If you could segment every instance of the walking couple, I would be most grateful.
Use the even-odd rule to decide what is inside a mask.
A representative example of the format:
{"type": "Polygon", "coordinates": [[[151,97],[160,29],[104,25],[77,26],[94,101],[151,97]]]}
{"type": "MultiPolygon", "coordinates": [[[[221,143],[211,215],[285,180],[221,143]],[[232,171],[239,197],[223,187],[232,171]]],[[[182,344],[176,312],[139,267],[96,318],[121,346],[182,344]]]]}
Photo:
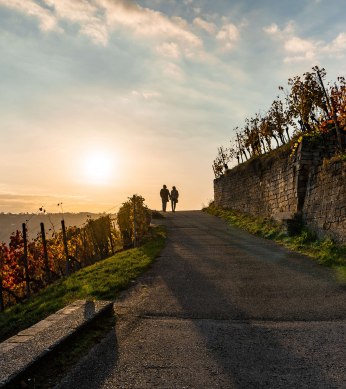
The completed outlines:
{"type": "Polygon", "coordinates": [[[163,185],[163,187],[160,191],[160,195],[162,202],[162,211],[166,213],[166,209],[167,203],[170,199],[171,201],[172,212],[175,212],[176,204],[178,201],[179,193],[175,186],[173,186],[171,192],[168,190],[166,185],[163,185]]]}

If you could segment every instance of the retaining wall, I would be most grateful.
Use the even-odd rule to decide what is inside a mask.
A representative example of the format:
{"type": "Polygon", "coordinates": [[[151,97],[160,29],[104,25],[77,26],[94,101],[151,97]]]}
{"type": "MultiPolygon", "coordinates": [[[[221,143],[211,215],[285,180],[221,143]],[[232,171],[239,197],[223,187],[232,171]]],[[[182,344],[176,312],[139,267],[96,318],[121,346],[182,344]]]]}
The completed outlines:
{"type": "Polygon", "coordinates": [[[281,149],[239,165],[225,172],[224,175],[214,180],[214,200],[216,205],[223,208],[230,208],[260,216],[270,217],[280,221],[287,219],[292,219],[296,214],[300,215],[307,226],[321,237],[329,236],[340,243],[346,243],[346,161],[339,161],[331,162],[330,158],[333,152],[334,145],[323,142],[316,144],[304,140],[300,145],[294,157],[290,156],[290,151],[287,146],[281,149]]]}
{"type": "Polygon", "coordinates": [[[346,243],[346,162],[337,162],[325,163],[320,166],[313,168],[309,176],[304,204],[302,212],[303,220],[309,228],[316,232],[320,237],[329,236],[339,242],[346,243]]]}

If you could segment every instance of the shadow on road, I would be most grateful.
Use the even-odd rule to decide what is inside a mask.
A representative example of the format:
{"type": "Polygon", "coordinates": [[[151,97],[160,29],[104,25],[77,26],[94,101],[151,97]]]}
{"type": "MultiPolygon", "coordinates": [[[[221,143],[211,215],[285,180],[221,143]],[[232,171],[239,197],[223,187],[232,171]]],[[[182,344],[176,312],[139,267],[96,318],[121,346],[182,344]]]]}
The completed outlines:
{"type": "Polygon", "coordinates": [[[103,383],[107,378],[118,362],[118,345],[116,333],[113,329],[99,345],[95,346],[91,353],[81,360],[79,364],[55,389],[95,389],[103,387],[103,383]]]}
{"type": "MultiPolygon", "coordinates": [[[[124,372],[124,367],[119,360],[119,348],[116,334],[113,330],[74,373],[73,380],[82,389],[108,387],[131,388],[149,388],[148,384],[137,387],[134,382],[136,369],[160,369],[156,365],[151,367],[153,349],[173,351],[171,347],[173,340],[165,338],[164,327],[173,325],[186,335],[185,329],[193,328],[199,342],[197,356],[203,350],[207,359],[196,366],[204,370],[208,364],[208,358],[212,358],[218,368],[209,375],[213,388],[343,388],[345,380],[344,354],[345,312],[345,289],[335,282],[331,272],[318,266],[303,256],[297,256],[274,244],[251,236],[241,231],[227,228],[223,222],[208,215],[197,213],[191,219],[191,213],[178,212],[174,215],[167,215],[165,222],[169,231],[168,243],[161,256],[148,273],[143,276],[130,299],[125,298],[123,303],[129,313],[138,319],[136,333],[143,331],[138,339],[144,340],[149,347],[145,350],[138,348],[131,341],[126,347],[121,348],[123,353],[133,352],[129,359],[124,358],[128,372],[124,372]],[[144,350],[149,361],[142,361],[144,350]],[[138,298],[141,290],[146,292],[138,298]],[[139,363],[134,368],[130,363],[139,363]],[[147,326],[152,326],[146,334],[147,326]]],[[[175,377],[178,386],[166,382],[170,374],[183,374],[184,369],[170,370],[169,355],[163,354],[167,362],[161,372],[168,375],[161,382],[160,371],[156,373],[155,387],[166,388],[200,388],[191,384],[183,386],[183,378],[175,377]]],[[[194,347],[191,340],[182,341],[177,339],[183,350],[194,347]]],[[[150,381],[152,372],[136,370],[144,377],[150,381]]],[[[191,364],[187,356],[181,353],[181,363],[191,364]]],[[[71,384],[59,388],[72,388],[71,384]]],[[[171,329],[169,335],[174,336],[175,332],[171,329]]]]}
{"type": "Polygon", "coordinates": [[[259,387],[282,388],[342,388],[344,377],[327,376],[328,361],[335,359],[332,346],[341,342],[343,330],[340,322],[340,332],[333,334],[327,322],[332,318],[345,318],[344,301],[345,295],[340,286],[334,284],[327,269],[322,269],[302,256],[296,256],[281,248],[274,249],[274,244],[258,246],[257,237],[251,244],[242,232],[236,236],[226,235],[221,228],[221,236],[210,237],[210,232],[202,233],[190,225],[180,228],[172,223],[169,242],[164,254],[166,253],[165,268],[160,275],[181,306],[180,317],[192,319],[207,347],[217,361],[223,372],[228,375],[232,387],[246,388],[259,387]],[[307,325],[306,320],[326,320],[325,326],[315,325],[307,325]],[[329,308],[322,300],[330,293],[329,308]],[[341,303],[338,308],[333,303],[334,297],[341,303]],[[210,238],[215,245],[207,244],[210,238]],[[287,323],[277,323],[283,320],[287,323]],[[334,345],[327,345],[328,341],[334,345]]]}

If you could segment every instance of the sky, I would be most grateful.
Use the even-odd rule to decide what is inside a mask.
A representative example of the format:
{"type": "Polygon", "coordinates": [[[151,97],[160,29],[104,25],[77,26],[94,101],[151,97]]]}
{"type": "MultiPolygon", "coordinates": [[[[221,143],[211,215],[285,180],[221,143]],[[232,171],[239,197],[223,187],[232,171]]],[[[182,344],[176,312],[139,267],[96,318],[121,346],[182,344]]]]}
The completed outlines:
{"type": "Polygon", "coordinates": [[[213,199],[213,178],[212,163],[220,145],[227,147],[234,135],[234,128],[243,126],[245,118],[266,112],[278,94],[278,85],[287,86],[288,78],[309,71],[315,64],[327,70],[327,80],[335,81],[338,76],[346,76],[346,23],[344,15],[346,0],[23,0],[0,0],[0,212],[36,212],[42,206],[49,212],[60,212],[58,205],[62,203],[65,212],[113,212],[134,193],[143,196],[150,209],[161,209],[159,191],[164,183],[170,189],[174,184],[181,193],[177,210],[199,209],[213,199]]]}

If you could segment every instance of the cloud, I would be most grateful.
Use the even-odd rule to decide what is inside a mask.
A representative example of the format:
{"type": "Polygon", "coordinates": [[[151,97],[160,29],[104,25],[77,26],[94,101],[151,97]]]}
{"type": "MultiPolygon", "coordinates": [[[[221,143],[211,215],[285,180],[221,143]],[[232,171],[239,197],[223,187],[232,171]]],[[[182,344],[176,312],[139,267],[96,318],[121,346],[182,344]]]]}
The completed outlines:
{"type": "Polygon", "coordinates": [[[108,42],[108,32],[104,25],[100,25],[99,23],[88,23],[82,27],[79,33],[89,36],[93,42],[97,44],[98,43],[102,45],[106,46],[108,42]]]}
{"type": "Polygon", "coordinates": [[[327,42],[310,38],[302,38],[297,35],[295,31],[295,24],[291,21],[281,30],[278,25],[274,23],[263,28],[264,32],[280,43],[284,53],[283,63],[300,62],[305,61],[311,63],[317,62],[323,56],[329,55],[335,57],[342,57],[346,55],[346,33],[344,32],[339,33],[334,39],[329,42],[327,42]]]}
{"type": "Polygon", "coordinates": [[[306,61],[312,64],[316,62],[316,53],[313,51],[307,51],[307,52],[299,54],[288,56],[285,57],[283,61],[285,63],[299,62],[306,61]]]}
{"type": "Polygon", "coordinates": [[[112,31],[120,29],[134,35],[139,40],[146,42],[155,43],[156,52],[164,56],[177,59],[181,56],[191,59],[205,60],[206,56],[203,43],[200,37],[191,31],[189,23],[184,19],[177,16],[169,17],[157,11],[143,7],[131,0],[126,1],[122,0],[113,1],[109,0],[95,0],[103,9],[105,13],[108,29],[112,31]]]}
{"type": "Polygon", "coordinates": [[[193,20],[193,24],[198,27],[206,31],[211,34],[214,34],[216,30],[216,27],[214,23],[210,23],[199,17],[198,17],[193,20]]]}
{"type": "Polygon", "coordinates": [[[216,35],[216,39],[223,45],[223,49],[228,50],[233,48],[240,38],[240,34],[238,29],[235,25],[231,23],[226,23],[216,35]]]}
{"type": "Polygon", "coordinates": [[[282,47],[285,54],[283,61],[284,63],[297,62],[305,61],[312,62],[316,61],[317,55],[320,48],[321,42],[311,39],[304,39],[296,35],[294,22],[290,21],[283,29],[280,29],[278,25],[274,23],[270,25],[263,28],[263,31],[274,39],[280,42],[282,47]]]}
{"type": "Polygon", "coordinates": [[[284,28],[280,30],[279,26],[275,23],[273,23],[268,26],[263,27],[263,31],[269,35],[271,35],[273,38],[284,39],[288,37],[292,37],[294,33],[295,27],[294,23],[293,21],[289,21],[284,28]]]}
{"type": "Polygon", "coordinates": [[[104,22],[104,16],[99,13],[99,7],[96,6],[85,0],[43,0],[46,4],[54,9],[55,14],[58,19],[67,21],[81,25],[80,26],[80,33],[89,36],[93,42],[97,44],[106,45],[108,41],[108,32],[104,22]]]}
{"type": "MultiPolygon", "coordinates": [[[[33,0],[0,0],[0,5],[34,17],[38,18],[41,30],[46,31],[58,29],[59,20],[79,25],[80,34],[88,36],[95,44],[107,45],[111,32],[121,29],[143,40],[151,39],[160,42],[172,42],[181,47],[181,51],[187,56],[193,54],[200,57],[203,52],[203,41],[191,31],[186,20],[180,17],[169,17],[157,11],[143,7],[131,0],[40,0],[48,7],[45,8],[33,0]]],[[[163,53],[167,55],[167,46],[163,53]]]]}
{"type": "Polygon", "coordinates": [[[346,33],[342,32],[329,44],[324,47],[324,51],[328,53],[338,55],[343,55],[343,57],[346,53],[346,33]]]}
{"type": "Polygon", "coordinates": [[[58,26],[60,20],[65,20],[71,23],[76,23],[80,25],[80,33],[89,36],[94,43],[106,45],[108,38],[108,33],[104,22],[101,17],[97,16],[99,9],[87,1],[83,0],[43,0],[44,4],[51,8],[45,8],[36,3],[34,0],[0,0],[0,4],[6,7],[28,15],[36,17],[39,21],[39,26],[42,31],[56,31],[63,32],[62,28],[58,26]]]}
{"type": "Polygon", "coordinates": [[[139,97],[143,98],[145,100],[149,100],[161,97],[161,95],[159,92],[153,91],[139,91],[135,90],[131,92],[132,96],[139,97]]]}
{"type": "Polygon", "coordinates": [[[302,39],[298,37],[293,37],[289,39],[284,43],[284,48],[288,55],[284,59],[284,63],[307,61],[311,63],[317,61],[318,46],[319,46],[318,42],[310,40],[302,39]]]}
{"type": "Polygon", "coordinates": [[[161,55],[172,59],[179,59],[181,55],[181,52],[178,45],[176,43],[172,42],[167,42],[156,47],[157,52],[161,55]]]}
{"type": "Polygon", "coordinates": [[[271,35],[275,35],[278,34],[279,30],[278,25],[274,23],[272,23],[272,24],[263,28],[263,32],[264,30],[267,34],[271,35]]]}
{"type": "Polygon", "coordinates": [[[66,19],[72,21],[79,22],[90,21],[91,18],[94,18],[94,15],[97,11],[97,7],[87,1],[79,0],[70,1],[72,0],[43,0],[47,5],[54,8],[56,14],[59,18],[66,19]]]}
{"type": "Polygon", "coordinates": [[[180,82],[184,80],[184,74],[181,68],[177,65],[173,63],[167,63],[165,66],[163,71],[165,75],[175,80],[180,82]]]}
{"type": "Polygon", "coordinates": [[[115,28],[119,26],[127,28],[133,33],[141,37],[149,37],[159,39],[171,39],[186,45],[191,48],[200,49],[203,45],[201,39],[186,28],[187,25],[182,18],[172,20],[159,12],[152,10],[148,8],[144,8],[131,1],[119,0],[115,2],[108,0],[97,0],[100,5],[105,9],[106,13],[107,22],[110,28],[115,28]]]}
{"type": "Polygon", "coordinates": [[[54,15],[52,15],[50,11],[42,7],[36,3],[32,0],[0,0],[0,5],[34,17],[38,19],[40,28],[43,31],[60,30],[57,25],[57,20],[54,15]]]}
{"type": "Polygon", "coordinates": [[[305,40],[298,37],[292,37],[285,42],[284,45],[285,50],[289,52],[296,53],[314,52],[316,48],[316,44],[308,40],[305,40]]]}

